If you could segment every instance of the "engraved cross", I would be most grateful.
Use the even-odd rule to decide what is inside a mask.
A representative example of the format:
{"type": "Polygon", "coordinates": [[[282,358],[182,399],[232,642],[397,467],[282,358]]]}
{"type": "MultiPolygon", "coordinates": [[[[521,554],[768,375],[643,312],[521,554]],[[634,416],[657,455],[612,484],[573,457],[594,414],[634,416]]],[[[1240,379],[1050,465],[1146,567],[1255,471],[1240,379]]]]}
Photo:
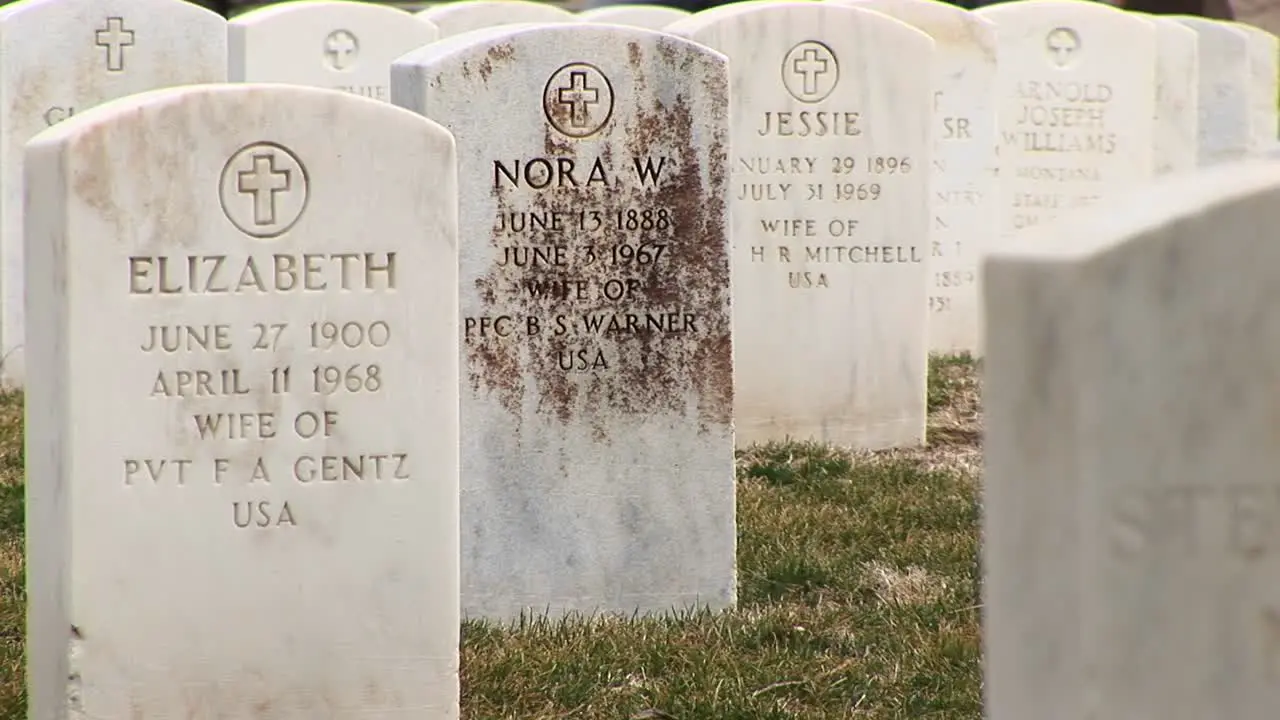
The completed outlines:
{"type": "Polygon", "coordinates": [[[804,94],[808,95],[817,94],[817,76],[827,73],[829,63],[827,59],[819,57],[818,51],[813,48],[805,48],[802,58],[796,58],[793,62],[793,68],[794,72],[803,76],[804,94]]]}
{"type": "Polygon", "coordinates": [[[1063,30],[1058,30],[1051,34],[1048,40],[1048,46],[1056,64],[1060,66],[1064,66],[1069,62],[1071,54],[1076,50],[1076,40],[1070,32],[1063,30]]]}
{"type": "Polygon", "coordinates": [[[588,106],[599,103],[599,89],[587,87],[586,73],[581,71],[570,71],[570,87],[563,87],[558,90],[558,102],[572,107],[570,123],[573,128],[582,128],[588,126],[588,106]]]}
{"type": "Polygon", "coordinates": [[[253,170],[238,172],[238,192],[245,194],[254,194],[254,221],[256,225],[271,225],[275,223],[276,213],[276,193],[291,190],[291,173],[287,170],[276,170],[274,165],[275,155],[268,153],[252,155],[253,170]]]}
{"type": "Polygon", "coordinates": [[[329,36],[326,41],[326,53],[330,56],[333,67],[337,69],[345,69],[354,58],[357,47],[354,37],[348,31],[337,31],[329,36]]]}
{"type": "Polygon", "coordinates": [[[96,46],[103,47],[107,49],[107,67],[109,71],[122,71],[124,67],[124,49],[135,44],[133,31],[124,29],[123,17],[108,17],[107,22],[107,28],[95,31],[96,46]]]}

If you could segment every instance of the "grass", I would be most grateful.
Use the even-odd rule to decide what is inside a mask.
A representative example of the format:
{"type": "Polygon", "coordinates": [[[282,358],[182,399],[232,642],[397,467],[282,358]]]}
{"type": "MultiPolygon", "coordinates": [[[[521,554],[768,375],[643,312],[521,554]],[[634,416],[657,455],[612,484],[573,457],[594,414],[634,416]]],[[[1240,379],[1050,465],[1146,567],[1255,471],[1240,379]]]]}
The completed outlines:
{"type": "MultiPolygon", "coordinates": [[[[812,443],[769,444],[738,452],[739,611],[725,614],[693,612],[674,618],[528,618],[511,626],[469,621],[462,629],[463,717],[470,719],[733,720],[935,718],[953,720],[981,718],[979,654],[976,485],[980,454],[979,388],[973,359],[934,358],[929,375],[930,424],[927,447],[874,453],[848,451],[812,443]]],[[[26,718],[22,666],[24,597],[22,561],[21,396],[0,396],[0,720],[26,718]]]]}
{"type": "Polygon", "coordinates": [[[4,720],[22,720],[26,718],[26,698],[24,678],[24,640],[26,599],[24,577],[24,542],[22,398],[19,393],[0,393],[0,717],[4,720]]]}

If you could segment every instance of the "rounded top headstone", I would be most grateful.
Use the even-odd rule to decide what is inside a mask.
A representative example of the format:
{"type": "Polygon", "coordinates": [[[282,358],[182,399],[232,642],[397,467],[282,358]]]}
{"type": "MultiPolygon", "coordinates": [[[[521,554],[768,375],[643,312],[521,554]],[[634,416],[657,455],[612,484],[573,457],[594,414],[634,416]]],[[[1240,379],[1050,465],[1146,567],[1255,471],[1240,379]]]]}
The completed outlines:
{"type": "Polygon", "coordinates": [[[416,13],[417,17],[428,20],[438,27],[442,38],[473,30],[500,25],[519,23],[568,23],[577,22],[579,18],[572,12],[548,3],[531,0],[453,0],[429,7],[416,13]]]}
{"type": "Polygon", "coordinates": [[[608,6],[598,7],[580,11],[577,15],[582,21],[617,24],[654,29],[661,29],[690,15],[689,11],[666,5],[632,4],[620,4],[608,6]]]}
{"type": "Polygon", "coordinates": [[[93,717],[189,715],[195,687],[202,706],[245,718],[281,698],[323,698],[328,713],[457,717],[459,620],[457,175],[454,140],[442,126],[393,105],[337,91],[285,84],[205,84],[153,90],[88,109],[33,138],[25,148],[25,273],[33,316],[28,334],[31,468],[43,481],[27,498],[42,534],[32,540],[43,565],[37,626],[63,629],[32,657],[32,715],[66,715],[67,626],[83,627],[73,661],[86,689],[76,708],[93,717]],[[359,607],[378,617],[375,627],[348,621],[359,607]]]}
{"type": "Polygon", "coordinates": [[[936,0],[824,0],[829,3],[853,6],[877,11],[903,21],[927,33],[941,45],[967,45],[991,53],[995,52],[995,24],[989,19],[958,6],[936,0]]]}
{"type": "Polygon", "coordinates": [[[251,10],[232,19],[228,24],[229,58],[229,79],[233,82],[283,82],[334,89],[383,100],[389,100],[389,65],[397,56],[438,39],[440,31],[433,24],[396,7],[346,0],[293,0],[251,10]]]}

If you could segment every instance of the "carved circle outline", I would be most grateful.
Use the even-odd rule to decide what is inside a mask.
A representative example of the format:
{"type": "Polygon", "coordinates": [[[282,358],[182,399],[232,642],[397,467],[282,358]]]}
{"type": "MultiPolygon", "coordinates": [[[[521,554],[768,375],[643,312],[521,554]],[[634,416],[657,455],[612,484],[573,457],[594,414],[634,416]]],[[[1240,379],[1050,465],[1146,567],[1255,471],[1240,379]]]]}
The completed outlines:
{"type": "Polygon", "coordinates": [[[219,202],[224,215],[233,226],[248,236],[265,240],[277,238],[291,230],[306,212],[310,198],[310,180],[308,170],[295,153],[280,143],[268,141],[256,141],[244,145],[231,154],[220,172],[218,192],[219,202]],[[234,166],[236,162],[246,156],[246,153],[256,149],[271,149],[287,157],[298,169],[301,179],[302,200],[292,218],[286,223],[273,225],[273,230],[263,231],[253,230],[251,224],[248,228],[238,220],[228,206],[226,195],[228,176],[239,172],[234,166]]]}
{"type": "Polygon", "coordinates": [[[341,72],[349,71],[357,65],[361,50],[361,43],[356,34],[344,28],[337,28],[326,35],[322,45],[322,54],[326,63],[331,69],[341,72]],[[336,38],[343,35],[350,37],[353,46],[350,64],[340,68],[336,60],[336,55],[330,49],[330,43],[336,38]]]}
{"type": "Polygon", "coordinates": [[[1065,26],[1056,26],[1045,35],[1045,47],[1050,59],[1051,64],[1058,69],[1064,70],[1075,64],[1079,58],[1083,43],[1078,33],[1072,28],[1065,26]],[[1056,49],[1053,44],[1053,37],[1063,35],[1071,39],[1073,46],[1065,62],[1059,62],[1056,49]]]}
{"type": "Polygon", "coordinates": [[[833,50],[825,43],[815,40],[804,40],[797,44],[787,51],[780,66],[780,72],[783,85],[789,94],[798,101],[807,104],[815,104],[824,100],[832,94],[839,83],[840,77],[839,61],[833,50]],[[789,70],[794,60],[795,53],[803,48],[811,48],[815,46],[822,49],[828,55],[833,67],[834,76],[825,92],[816,93],[811,96],[806,96],[803,91],[797,92],[793,87],[791,80],[796,74],[794,70],[789,70]]]}
{"type": "Polygon", "coordinates": [[[544,87],[541,102],[544,115],[547,121],[552,127],[565,136],[577,139],[585,138],[597,133],[606,126],[611,119],[615,103],[615,95],[611,82],[606,74],[593,64],[582,62],[570,62],[555,70],[549,77],[544,87]],[[594,123],[588,131],[579,131],[563,127],[551,111],[549,100],[553,82],[562,77],[562,73],[576,67],[583,68],[594,72],[603,82],[608,94],[608,100],[607,107],[602,118],[598,123],[594,123]]]}

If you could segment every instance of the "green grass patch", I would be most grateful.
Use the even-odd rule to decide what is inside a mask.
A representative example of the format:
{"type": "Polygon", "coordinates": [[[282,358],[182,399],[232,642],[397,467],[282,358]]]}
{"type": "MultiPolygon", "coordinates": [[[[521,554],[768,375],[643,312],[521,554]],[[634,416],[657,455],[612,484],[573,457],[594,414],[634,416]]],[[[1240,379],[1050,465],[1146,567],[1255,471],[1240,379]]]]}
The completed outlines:
{"type": "Polygon", "coordinates": [[[24,516],[22,395],[18,393],[0,393],[0,718],[7,720],[23,720],[27,717],[24,666],[25,609],[26,605],[24,551],[24,516]]]}
{"type": "Polygon", "coordinates": [[[931,356],[928,367],[927,406],[929,412],[934,412],[944,408],[953,402],[956,394],[969,384],[980,368],[980,363],[967,353],[953,355],[937,355],[931,356]]]}
{"type": "Polygon", "coordinates": [[[739,453],[739,611],[725,614],[689,613],[673,618],[610,618],[530,619],[505,627],[478,621],[463,625],[464,716],[471,718],[675,718],[682,720],[782,718],[981,718],[975,529],[977,510],[970,486],[951,473],[922,470],[916,461],[855,457],[818,444],[763,445],[739,453]]]}

